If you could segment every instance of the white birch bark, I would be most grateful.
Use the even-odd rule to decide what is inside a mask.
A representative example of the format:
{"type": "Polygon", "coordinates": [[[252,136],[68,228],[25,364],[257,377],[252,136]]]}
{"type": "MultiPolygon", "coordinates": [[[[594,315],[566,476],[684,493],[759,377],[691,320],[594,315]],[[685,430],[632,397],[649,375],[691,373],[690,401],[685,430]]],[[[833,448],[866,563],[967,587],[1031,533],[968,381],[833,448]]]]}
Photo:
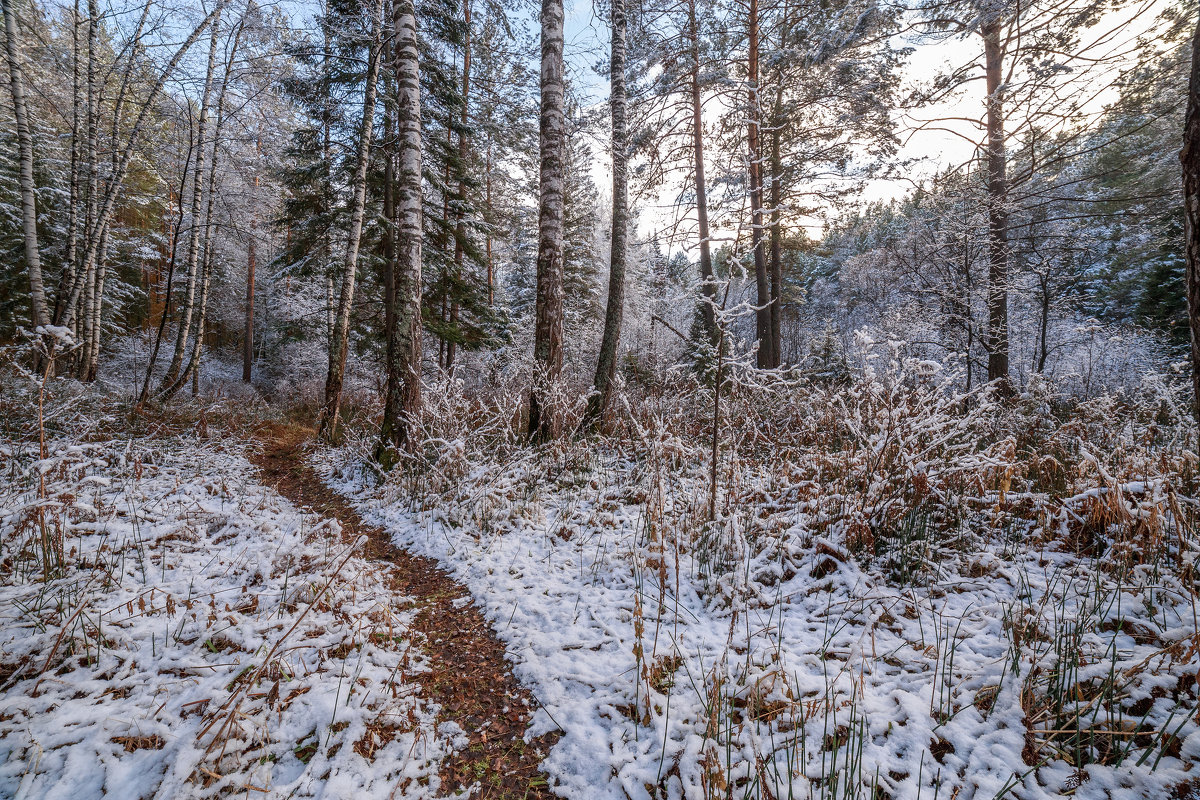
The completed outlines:
{"type": "Polygon", "coordinates": [[[34,160],[31,131],[25,99],[25,83],[17,22],[11,0],[0,0],[0,8],[3,12],[6,38],[6,54],[9,67],[10,89],[16,122],[19,156],[19,189],[21,204],[24,250],[29,282],[33,325],[38,326],[48,325],[50,321],[43,279],[36,222],[36,198],[33,171],[34,160]]]}
{"type": "Polygon", "coordinates": [[[212,25],[207,66],[197,128],[197,166],[194,176],[191,207],[192,217],[185,263],[187,276],[173,356],[163,383],[164,395],[168,396],[174,392],[183,364],[191,334],[196,297],[202,277],[200,273],[200,248],[203,229],[201,218],[205,172],[204,167],[208,147],[206,139],[218,41],[219,15],[212,25]]]}
{"type": "Polygon", "coordinates": [[[350,315],[354,295],[358,256],[365,213],[368,169],[377,93],[377,81],[382,42],[380,34],[383,0],[376,0],[372,20],[370,49],[365,83],[362,121],[356,156],[355,172],[352,181],[353,196],[351,222],[342,269],[340,291],[329,351],[329,362],[324,402],[318,427],[318,436],[332,439],[336,431],[348,349],[350,315]]]}
{"type": "Polygon", "coordinates": [[[409,425],[421,406],[421,332],[422,201],[420,84],[416,10],[413,0],[394,0],[394,69],[397,87],[398,162],[396,187],[397,249],[394,313],[395,320],[388,346],[387,393],[379,447],[375,458],[386,471],[396,464],[399,452],[414,444],[409,425]]]}
{"type": "Polygon", "coordinates": [[[528,428],[530,436],[544,440],[556,434],[557,415],[548,392],[556,384],[562,369],[563,307],[563,253],[565,137],[563,40],[564,13],[562,0],[543,0],[541,18],[541,105],[539,130],[540,150],[539,235],[538,248],[533,385],[531,389],[528,428]]]}

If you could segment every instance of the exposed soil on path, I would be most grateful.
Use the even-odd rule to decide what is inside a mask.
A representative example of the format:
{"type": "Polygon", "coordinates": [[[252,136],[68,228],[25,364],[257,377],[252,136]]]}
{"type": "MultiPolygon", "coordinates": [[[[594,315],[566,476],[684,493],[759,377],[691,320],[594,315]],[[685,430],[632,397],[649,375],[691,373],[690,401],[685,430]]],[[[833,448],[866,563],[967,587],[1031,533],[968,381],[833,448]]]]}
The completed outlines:
{"type": "Polygon", "coordinates": [[[470,743],[441,761],[441,792],[450,796],[474,786],[471,798],[551,798],[546,777],[538,766],[557,736],[549,735],[527,744],[522,740],[536,704],[531,694],[516,681],[505,658],[504,648],[464,589],[431,559],[411,554],[393,544],[383,529],[365,524],[348,501],[326,486],[305,460],[305,449],[314,432],[300,426],[275,424],[265,427],[256,434],[263,448],[249,457],[262,471],[265,481],[293,503],[339,521],[347,540],[366,536],[365,557],[388,563],[394,586],[418,604],[413,630],[423,639],[419,645],[430,661],[431,672],[418,676],[425,697],[441,706],[440,722],[455,721],[465,731],[470,743]]]}

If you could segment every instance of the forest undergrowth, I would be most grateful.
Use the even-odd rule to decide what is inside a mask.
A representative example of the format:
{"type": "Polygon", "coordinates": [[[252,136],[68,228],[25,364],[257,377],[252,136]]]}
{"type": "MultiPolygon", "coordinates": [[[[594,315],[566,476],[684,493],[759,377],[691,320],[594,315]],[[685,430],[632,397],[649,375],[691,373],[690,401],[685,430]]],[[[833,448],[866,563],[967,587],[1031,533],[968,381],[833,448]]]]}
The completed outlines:
{"type": "MultiPolygon", "coordinates": [[[[565,796],[813,798],[1186,797],[1196,790],[1193,772],[1200,749],[1196,591],[1197,437],[1183,394],[1159,381],[1132,392],[1077,401],[1043,380],[1010,398],[985,387],[962,395],[939,366],[886,352],[845,380],[818,384],[781,375],[725,381],[715,427],[713,392],[687,372],[649,388],[627,389],[607,423],[532,449],[523,440],[520,383],[470,393],[451,380],[435,388],[419,420],[420,446],[381,483],[366,457],[377,438],[363,409],[339,450],[317,457],[332,482],[409,548],[435,556],[475,593],[516,663],[516,673],[545,703],[544,727],[564,733],[546,764],[565,796]]],[[[569,430],[584,408],[563,390],[559,405],[569,430]]]]}

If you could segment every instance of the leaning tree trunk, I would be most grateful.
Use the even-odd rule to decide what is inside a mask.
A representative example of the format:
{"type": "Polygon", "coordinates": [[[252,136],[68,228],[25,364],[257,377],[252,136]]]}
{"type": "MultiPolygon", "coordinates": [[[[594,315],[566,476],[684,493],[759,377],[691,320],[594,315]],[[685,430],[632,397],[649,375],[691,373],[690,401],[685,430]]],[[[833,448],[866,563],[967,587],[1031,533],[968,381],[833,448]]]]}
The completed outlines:
{"type": "MultiPolygon", "coordinates": [[[[193,30],[189,36],[176,50],[168,64],[161,70],[141,106],[120,156],[116,172],[106,182],[102,198],[96,211],[94,222],[88,225],[84,237],[85,247],[81,260],[81,270],[86,271],[94,266],[101,242],[96,232],[106,227],[115,207],[115,202],[127,174],[142,132],[146,126],[152,108],[156,108],[157,99],[169,77],[173,74],[179,63],[223,8],[227,0],[219,0],[214,8],[193,30]]],[[[68,328],[74,323],[80,297],[84,287],[84,280],[77,280],[65,305],[66,311],[62,324],[68,328]]]]}
{"type": "Polygon", "coordinates": [[[610,407],[623,311],[627,259],[628,209],[628,147],[626,113],[627,107],[625,74],[626,52],[626,12],[624,0],[611,0],[611,28],[610,99],[612,126],[612,220],[609,283],[605,323],[594,382],[595,393],[589,398],[587,416],[593,419],[601,417],[610,407]]]}
{"type": "Polygon", "coordinates": [[[213,231],[213,221],[220,147],[225,120],[225,99],[245,23],[245,16],[236,27],[231,43],[216,103],[217,114],[213,131],[211,156],[208,163],[208,174],[202,196],[206,198],[202,227],[203,245],[201,260],[201,277],[197,302],[194,343],[188,362],[175,382],[163,392],[162,399],[167,400],[185,384],[190,375],[193,379],[193,395],[198,394],[199,384],[198,378],[207,319],[207,310],[212,271],[215,258],[215,247],[213,231]]]}
{"type": "Polygon", "coordinates": [[[702,323],[709,342],[715,347],[721,338],[716,322],[717,289],[712,266],[704,159],[701,89],[700,84],[700,57],[698,24],[695,0],[689,0],[688,26],[690,43],[690,79],[693,140],[692,144],[697,218],[700,253],[699,262],[703,300],[700,305],[702,323]]]}
{"type": "Polygon", "coordinates": [[[397,251],[394,324],[387,348],[387,388],[380,443],[375,459],[385,471],[397,464],[400,452],[415,445],[412,427],[421,406],[421,284],[422,218],[420,85],[416,11],[413,0],[394,0],[394,70],[397,84],[398,174],[395,197],[397,206],[397,251]]]}
{"type": "Polygon", "coordinates": [[[1184,143],[1180,154],[1185,210],[1186,287],[1191,345],[1193,393],[1193,412],[1200,423],[1200,22],[1198,22],[1192,44],[1192,56],[1184,132],[1184,143]]]}
{"type": "Polygon", "coordinates": [[[201,212],[205,172],[204,167],[207,148],[206,136],[218,41],[219,17],[212,25],[206,73],[197,126],[197,163],[193,178],[191,209],[191,220],[186,261],[186,283],[177,332],[174,353],[163,382],[163,392],[170,392],[176,383],[186,354],[192,326],[197,291],[201,278],[200,274],[201,212]]]}
{"type": "Polygon", "coordinates": [[[988,293],[989,326],[988,337],[988,381],[1008,381],[1009,372],[1008,278],[1007,205],[1008,182],[1006,175],[1006,159],[1003,104],[1001,22],[998,18],[985,24],[982,30],[984,42],[987,97],[987,161],[989,278],[988,293]]]}
{"type": "Polygon", "coordinates": [[[336,435],[348,348],[351,309],[354,295],[358,256],[365,213],[367,177],[377,95],[377,80],[382,42],[380,32],[383,1],[377,0],[373,13],[370,45],[363,103],[363,114],[352,186],[353,195],[351,213],[351,222],[342,269],[339,301],[329,351],[329,362],[324,401],[318,426],[318,437],[331,441],[336,435]]]}
{"type": "Polygon", "coordinates": [[[748,99],[747,114],[750,199],[752,219],[752,240],[757,296],[756,327],[756,339],[758,343],[757,362],[758,367],[768,369],[776,366],[771,329],[770,293],[763,233],[764,226],[763,221],[761,151],[759,136],[760,108],[758,93],[758,0],[749,0],[748,29],[748,99]]]}
{"type": "Polygon", "coordinates": [[[565,138],[563,49],[564,43],[564,16],[562,0],[542,0],[541,27],[541,55],[539,234],[537,264],[536,310],[534,350],[534,372],[530,396],[528,432],[531,437],[546,441],[556,433],[559,411],[552,403],[551,397],[561,373],[563,353],[563,254],[565,138]]]}
{"type": "Polygon", "coordinates": [[[3,13],[6,37],[6,51],[9,68],[10,88],[16,124],[20,167],[19,174],[19,185],[25,258],[28,271],[33,326],[49,325],[50,321],[41,266],[36,217],[36,199],[33,172],[34,157],[31,131],[25,99],[24,75],[22,69],[16,20],[11,0],[0,0],[0,9],[3,13]]]}
{"type": "Polygon", "coordinates": [[[148,400],[150,384],[159,353],[166,324],[171,308],[175,270],[177,262],[178,244],[183,220],[182,197],[187,185],[194,148],[194,143],[190,134],[178,190],[179,206],[178,214],[173,224],[168,246],[167,278],[165,284],[163,296],[163,306],[147,365],[143,382],[137,405],[141,406],[148,400]]]}

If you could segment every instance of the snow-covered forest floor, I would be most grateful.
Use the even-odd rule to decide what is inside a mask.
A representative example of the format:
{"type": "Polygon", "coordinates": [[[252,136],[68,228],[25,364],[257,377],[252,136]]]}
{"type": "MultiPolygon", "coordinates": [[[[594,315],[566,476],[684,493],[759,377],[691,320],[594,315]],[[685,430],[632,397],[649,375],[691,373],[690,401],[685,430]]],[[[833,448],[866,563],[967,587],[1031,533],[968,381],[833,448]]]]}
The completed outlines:
{"type": "MultiPolygon", "coordinates": [[[[517,386],[470,393],[451,383],[429,392],[421,447],[382,482],[365,459],[376,437],[367,408],[354,412],[339,448],[310,448],[307,463],[402,548],[432,558],[471,592],[537,707],[525,739],[558,736],[542,764],[551,792],[567,798],[909,798],[1190,797],[1200,759],[1196,585],[1197,468],[1194,429],[1172,392],[1150,385],[1141,392],[1071,404],[1039,384],[1015,399],[949,393],[921,365],[894,361],[841,384],[730,383],[714,428],[711,393],[685,376],[628,398],[610,425],[533,449],[520,439],[517,386]]],[[[350,546],[336,522],[299,510],[269,487],[248,459],[256,423],[285,411],[247,403],[182,403],[168,416],[132,415],[129,401],[62,381],[47,403],[45,457],[39,455],[36,383],[5,377],[0,498],[0,795],[17,797],[446,796],[439,765],[467,743],[452,706],[433,702],[425,643],[414,630],[414,603],[388,577],[389,563],[350,546]]]]}
{"type": "Polygon", "coordinates": [[[54,400],[43,457],[29,427],[32,396],[18,384],[5,383],[6,438],[0,446],[0,708],[0,797],[110,798],[254,796],[299,797],[422,797],[436,791],[437,761],[454,731],[437,732],[436,709],[420,697],[417,678],[426,659],[409,634],[413,602],[391,589],[384,566],[365,560],[339,537],[337,522],[300,511],[259,482],[241,441],[227,426],[235,417],[229,407],[209,406],[207,416],[151,421],[132,432],[119,404],[103,404],[84,394],[54,400]]]}

